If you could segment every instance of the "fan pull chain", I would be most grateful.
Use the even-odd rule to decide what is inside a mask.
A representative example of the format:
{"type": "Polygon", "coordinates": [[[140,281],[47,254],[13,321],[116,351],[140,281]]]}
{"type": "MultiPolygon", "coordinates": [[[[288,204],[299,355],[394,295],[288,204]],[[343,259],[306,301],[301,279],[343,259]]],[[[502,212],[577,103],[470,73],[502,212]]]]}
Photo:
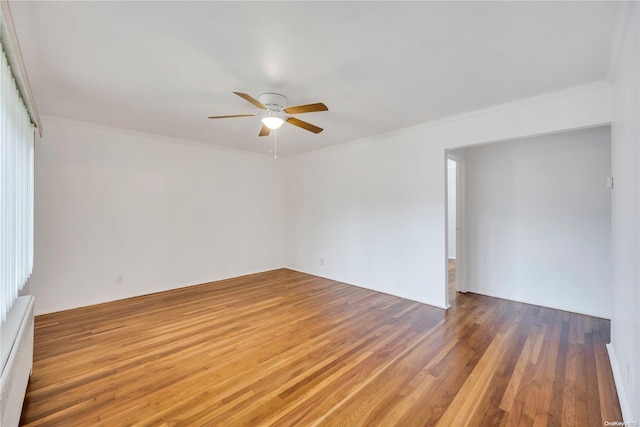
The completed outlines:
{"type": "Polygon", "coordinates": [[[273,143],[273,149],[269,151],[274,154],[274,159],[277,159],[277,129],[276,129],[271,132],[270,137],[272,139],[273,143]]]}

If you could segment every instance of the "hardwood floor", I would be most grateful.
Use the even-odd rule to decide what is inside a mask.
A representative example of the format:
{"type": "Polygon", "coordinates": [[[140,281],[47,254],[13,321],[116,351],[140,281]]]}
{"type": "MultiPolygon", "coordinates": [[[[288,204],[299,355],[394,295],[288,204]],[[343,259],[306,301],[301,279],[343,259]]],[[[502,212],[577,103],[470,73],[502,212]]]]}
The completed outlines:
{"type": "Polygon", "coordinates": [[[458,294],[456,305],[446,311],[407,300],[288,270],[275,271],[36,317],[35,360],[21,422],[25,426],[199,426],[210,425],[235,426],[460,426],[523,425],[602,426],[605,421],[622,421],[605,345],[609,339],[609,322],[602,319],[472,294],[458,294]]]}
{"type": "Polygon", "coordinates": [[[451,305],[455,304],[457,295],[456,280],[456,259],[448,259],[448,285],[449,301],[451,305]]]}

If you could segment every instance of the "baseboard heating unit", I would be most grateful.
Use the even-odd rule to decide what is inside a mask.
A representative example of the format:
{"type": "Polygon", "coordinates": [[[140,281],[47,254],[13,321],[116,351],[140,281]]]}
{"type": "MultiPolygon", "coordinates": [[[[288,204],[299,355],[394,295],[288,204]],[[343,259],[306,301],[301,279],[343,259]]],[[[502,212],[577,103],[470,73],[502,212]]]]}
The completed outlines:
{"type": "Polygon", "coordinates": [[[34,296],[22,296],[17,299],[7,317],[6,321],[2,323],[0,334],[1,357],[2,367],[0,383],[0,427],[18,427],[26,390],[33,363],[34,315],[34,296]]]}

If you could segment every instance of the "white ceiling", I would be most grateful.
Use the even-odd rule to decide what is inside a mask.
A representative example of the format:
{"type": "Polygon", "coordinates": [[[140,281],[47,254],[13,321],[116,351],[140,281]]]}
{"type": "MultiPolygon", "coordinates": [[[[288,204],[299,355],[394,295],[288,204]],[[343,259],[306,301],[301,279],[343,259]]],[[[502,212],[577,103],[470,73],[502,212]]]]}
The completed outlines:
{"type": "Polygon", "coordinates": [[[605,79],[618,9],[618,2],[186,2],[150,1],[135,2],[10,2],[26,67],[40,113],[251,151],[268,152],[269,140],[256,136],[261,126],[258,117],[208,120],[209,115],[254,113],[260,111],[231,92],[246,92],[257,98],[261,92],[274,91],[288,96],[290,105],[324,101],[330,111],[304,114],[297,117],[326,129],[318,136],[287,124],[278,131],[278,152],[285,155],[326,147],[464,112],[605,79]]]}

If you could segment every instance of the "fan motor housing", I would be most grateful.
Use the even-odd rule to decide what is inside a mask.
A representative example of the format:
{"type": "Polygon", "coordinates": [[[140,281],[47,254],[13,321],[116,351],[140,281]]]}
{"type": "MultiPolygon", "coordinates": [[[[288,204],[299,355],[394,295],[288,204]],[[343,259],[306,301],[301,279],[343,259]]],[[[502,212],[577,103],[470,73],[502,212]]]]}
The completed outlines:
{"type": "Polygon", "coordinates": [[[259,101],[271,110],[282,111],[287,104],[287,98],[283,95],[275,93],[262,93],[258,98],[259,101]]]}

